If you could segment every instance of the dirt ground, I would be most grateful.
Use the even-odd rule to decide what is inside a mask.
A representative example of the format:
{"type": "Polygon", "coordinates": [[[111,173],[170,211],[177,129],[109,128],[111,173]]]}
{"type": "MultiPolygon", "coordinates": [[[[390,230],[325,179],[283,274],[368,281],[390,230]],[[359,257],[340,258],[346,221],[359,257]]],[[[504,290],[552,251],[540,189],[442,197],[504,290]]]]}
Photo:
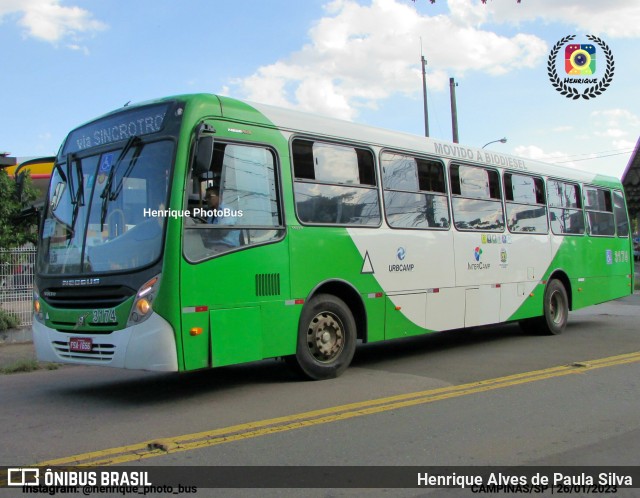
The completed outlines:
{"type": "Polygon", "coordinates": [[[10,343],[6,344],[0,344],[0,371],[13,365],[22,360],[35,360],[36,357],[33,343],[10,343]]]}

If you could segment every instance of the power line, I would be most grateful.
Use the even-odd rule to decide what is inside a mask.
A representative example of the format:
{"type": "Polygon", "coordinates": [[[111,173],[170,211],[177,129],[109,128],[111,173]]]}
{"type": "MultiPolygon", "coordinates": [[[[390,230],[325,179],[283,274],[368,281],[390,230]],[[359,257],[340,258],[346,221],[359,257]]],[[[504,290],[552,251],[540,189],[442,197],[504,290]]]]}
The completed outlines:
{"type": "Polygon", "coordinates": [[[587,152],[569,155],[557,156],[553,158],[547,154],[543,157],[547,157],[550,159],[562,159],[575,157],[584,156],[592,154],[603,154],[611,152],[619,152],[621,153],[630,152],[634,150],[632,147],[631,149],[625,148],[616,148],[618,149],[613,149],[595,152],[587,152]]]}
{"type": "MultiPolygon", "coordinates": [[[[615,156],[620,155],[625,155],[630,153],[634,150],[632,149],[626,151],[617,153],[597,156],[590,157],[586,158],[569,160],[565,161],[551,161],[555,164],[560,164],[572,162],[586,161],[588,160],[597,159],[615,156]]],[[[566,157],[572,157],[570,156],[563,156],[566,157]]]]}

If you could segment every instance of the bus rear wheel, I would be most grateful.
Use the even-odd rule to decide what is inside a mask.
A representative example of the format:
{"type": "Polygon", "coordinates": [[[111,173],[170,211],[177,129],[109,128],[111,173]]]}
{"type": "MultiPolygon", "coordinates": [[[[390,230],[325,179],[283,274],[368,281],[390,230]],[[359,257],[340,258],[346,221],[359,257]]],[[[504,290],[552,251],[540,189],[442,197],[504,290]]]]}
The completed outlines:
{"type": "Polygon", "coordinates": [[[305,306],[301,315],[298,333],[296,355],[288,363],[293,363],[297,370],[309,379],[318,380],[334,378],[343,373],[349,365],[354,355],[356,342],[356,324],[350,309],[343,301],[333,295],[321,294],[312,298],[305,306]]]}
{"type": "Polygon", "coordinates": [[[543,305],[543,316],[522,321],[520,326],[527,332],[545,335],[556,335],[562,333],[566,326],[568,320],[569,308],[567,292],[562,282],[557,279],[553,279],[548,284],[545,290],[543,305]]]}

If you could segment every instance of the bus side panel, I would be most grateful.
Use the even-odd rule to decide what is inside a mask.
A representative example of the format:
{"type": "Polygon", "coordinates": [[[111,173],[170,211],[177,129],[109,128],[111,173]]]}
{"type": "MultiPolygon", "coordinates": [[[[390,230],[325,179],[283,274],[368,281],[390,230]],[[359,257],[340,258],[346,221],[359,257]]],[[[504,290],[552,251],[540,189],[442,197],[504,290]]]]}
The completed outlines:
{"type": "Polygon", "coordinates": [[[383,297],[378,297],[381,293],[372,293],[368,294],[360,294],[365,306],[367,317],[367,331],[366,342],[374,342],[384,340],[385,336],[386,306],[387,299],[383,297]]]}
{"type": "Polygon", "coordinates": [[[297,342],[297,333],[300,314],[302,309],[302,305],[291,304],[291,301],[279,301],[275,302],[264,302],[260,303],[261,310],[262,332],[262,350],[264,358],[270,358],[295,354],[297,342]]]}
{"type": "Polygon", "coordinates": [[[211,367],[251,361],[294,353],[298,319],[301,306],[286,306],[290,294],[288,268],[288,244],[286,239],[266,245],[246,248],[194,264],[183,261],[181,274],[182,338],[186,370],[201,368],[211,360],[211,367]],[[191,333],[192,327],[201,327],[204,331],[196,336],[191,333]]]}
{"type": "Polygon", "coordinates": [[[360,255],[349,234],[345,228],[300,226],[290,230],[291,264],[291,281],[292,297],[306,299],[312,290],[321,283],[330,280],[339,280],[347,282],[362,294],[374,293],[382,290],[376,283],[367,265],[366,259],[360,255]]]}
{"type": "Polygon", "coordinates": [[[549,236],[511,233],[457,232],[455,239],[456,263],[456,282],[458,287],[465,289],[465,302],[460,311],[465,318],[464,326],[489,324],[537,316],[542,313],[542,296],[538,289],[544,274],[548,269],[553,249],[549,241],[549,236]]]}
{"type": "Polygon", "coordinates": [[[349,228],[350,233],[363,261],[363,270],[368,270],[387,297],[384,338],[388,339],[421,334],[436,330],[443,330],[460,327],[464,324],[460,309],[464,309],[464,293],[456,292],[455,281],[453,243],[453,234],[451,230],[419,230],[382,228],[375,230],[349,228]]]}
{"type": "Polygon", "coordinates": [[[580,248],[584,256],[585,261],[580,274],[576,271],[573,275],[579,279],[574,283],[574,309],[604,302],[626,296],[632,292],[630,274],[630,262],[631,256],[629,252],[628,238],[602,237],[586,237],[585,244],[580,248]]]}
{"type": "Polygon", "coordinates": [[[205,368],[211,366],[210,361],[210,353],[209,316],[208,312],[195,312],[195,308],[193,312],[183,312],[182,317],[182,329],[189,338],[183,342],[186,347],[184,358],[184,366],[185,370],[193,370],[205,368]],[[202,332],[198,334],[196,333],[199,328],[202,332]],[[194,333],[190,333],[193,329],[194,333]]]}
{"type": "Polygon", "coordinates": [[[263,359],[262,334],[262,326],[260,312],[260,308],[256,306],[214,310],[209,313],[211,336],[215,339],[211,341],[212,355],[212,366],[216,367],[259,360],[263,359]]]}
{"type": "Polygon", "coordinates": [[[399,294],[394,293],[389,295],[386,301],[385,339],[390,339],[402,337],[407,337],[425,333],[426,305],[426,293],[422,292],[399,294]],[[415,316],[419,313],[412,312],[412,320],[408,319],[405,313],[410,310],[422,310],[421,317],[415,316]]]}
{"type": "Polygon", "coordinates": [[[506,321],[512,321],[541,316],[543,311],[543,300],[545,289],[545,285],[541,281],[532,288],[524,287],[520,284],[503,286],[502,290],[503,296],[508,293],[510,294],[515,293],[518,297],[521,304],[514,313],[510,315],[506,321]]]}
{"type": "Polygon", "coordinates": [[[562,272],[569,278],[570,286],[567,291],[571,298],[573,310],[631,294],[631,281],[629,277],[628,246],[628,238],[590,237],[586,235],[562,236],[551,234],[551,240],[555,256],[539,282],[523,303],[509,319],[516,320],[543,315],[543,299],[546,283],[552,275],[562,272]]]}

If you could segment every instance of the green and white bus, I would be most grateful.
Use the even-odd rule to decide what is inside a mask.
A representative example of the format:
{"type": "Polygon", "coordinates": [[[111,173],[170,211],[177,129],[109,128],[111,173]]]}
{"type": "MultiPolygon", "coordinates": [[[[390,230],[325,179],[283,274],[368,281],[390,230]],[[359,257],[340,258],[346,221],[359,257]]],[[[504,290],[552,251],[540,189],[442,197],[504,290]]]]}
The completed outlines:
{"type": "Polygon", "coordinates": [[[633,259],[624,194],[619,180],[493,152],[213,95],[199,94],[173,97],[119,109],[70,132],[57,154],[40,231],[34,309],[33,334],[39,360],[163,371],[186,371],[281,357],[311,379],[324,379],[340,375],[351,362],[358,341],[366,343],[453,329],[516,321],[528,330],[552,335],[563,331],[569,311],[631,294],[633,287],[633,259]]]}

